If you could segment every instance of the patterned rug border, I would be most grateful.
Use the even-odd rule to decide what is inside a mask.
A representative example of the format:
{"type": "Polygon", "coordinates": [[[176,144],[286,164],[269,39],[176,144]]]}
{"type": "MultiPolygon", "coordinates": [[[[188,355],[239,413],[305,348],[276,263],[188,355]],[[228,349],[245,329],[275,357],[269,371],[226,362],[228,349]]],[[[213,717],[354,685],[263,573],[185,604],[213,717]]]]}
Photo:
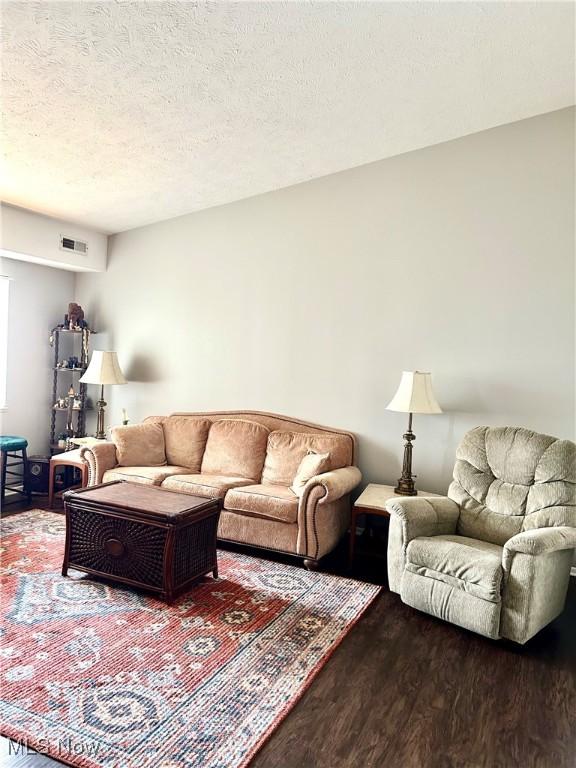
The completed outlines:
{"type": "MultiPolygon", "coordinates": [[[[242,757],[241,761],[234,764],[233,768],[246,768],[273,735],[281,724],[297,705],[312,685],[323,668],[360,621],[372,607],[384,588],[364,581],[349,578],[344,575],[319,572],[321,576],[328,577],[332,580],[355,584],[364,588],[371,588],[373,593],[359,612],[347,625],[345,631],[337,638],[329,649],[306,674],[305,682],[293,697],[285,703],[245,755],[242,757]]],[[[18,728],[0,724],[0,734],[15,743],[21,743],[38,751],[58,763],[76,768],[93,768],[98,764],[90,757],[76,755],[73,761],[59,755],[46,754],[40,751],[45,745],[46,739],[41,737],[29,738],[18,732],[18,728]]],[[[61,512],[38,509],[33,509],[1,516],[2,532],[14,522],[24,523],[41,515],[46,521],[53,517],[62,523],[63,516],[61,512]]],[[[298,566],[258,557],[227,549],[220,551],[255,560],[263,560],[299,571],[298,566]]]]}
{"type": "MultiPolygon", "coordinates": [[[[373,606],[376,599],[380,594],[383,588],[380,586],[379,590],[353,621],[349,625],[346,632],[341,636],[323,659],[317,663],[310,673],[306,682],[295,698],[286,705],[286,709],[279,713],[275,719],[270,725],[268,730],[261,738],[244,760],[236,768],[246,768],[257,754],[273,735],[276,730],[301,700],[312,684],[320,672],[326,665],[341,645],[343,641],[347,638],[359,622],[373,606]]],[[[360,582],[366,585],[367,582],[360,582]]]]}

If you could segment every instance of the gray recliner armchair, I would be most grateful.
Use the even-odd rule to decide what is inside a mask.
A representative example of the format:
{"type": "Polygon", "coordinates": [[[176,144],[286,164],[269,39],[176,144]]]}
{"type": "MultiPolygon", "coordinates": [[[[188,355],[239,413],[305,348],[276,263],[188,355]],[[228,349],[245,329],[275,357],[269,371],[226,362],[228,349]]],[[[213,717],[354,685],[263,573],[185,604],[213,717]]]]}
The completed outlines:
{"type": "Polygon", "coordinates": [[[477,427],[466,434],[457,451],[453,477],[447,497],[417,497],[395,498],[386,503],[391,517],[388,550],[389,589],[400,594],[402,601],[415,608],[491,638],[505,638],[523,644],[561,613],[565,602],[576,538],[576,444],[520,428],[477,427]]]}

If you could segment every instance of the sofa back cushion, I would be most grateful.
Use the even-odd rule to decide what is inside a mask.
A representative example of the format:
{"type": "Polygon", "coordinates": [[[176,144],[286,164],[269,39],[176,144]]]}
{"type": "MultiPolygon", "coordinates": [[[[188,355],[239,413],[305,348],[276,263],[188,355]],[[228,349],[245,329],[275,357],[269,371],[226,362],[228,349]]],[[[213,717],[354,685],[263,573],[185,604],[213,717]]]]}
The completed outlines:
{"type": "Polygon", "coordinates": [[[158,422],[148,422],[141,424],[118,427],[114,427],[111,431],[111,437],[116,447],[117,461],[120,466],[162,466],[166,464],[165,443],[162,424],[158,422]]]}
{"type": "Polygon", "coordinates": [[[211,424],[210,420],[199,418],[191,418],[180,416],[170,416],[163,420],[166,457],[168,464],[190,468],[193,473],[198,473],[201,467],[204,452],[211,424]]]}
{"type": "Polygon", "coordinates": [[[276,431],[269,434],[265,461],[262,476],[262,484],[270,484],[291,486],[303,459],[309,452],[330,454],[327,469],[332,470],[350,465],[351,456],[350,441],[345,435],[313,434],[300,432],[284,431],[276,431]]]}
{"type": "Polygon", "coordinates": [[[277,414],[256,411],[242,410],[235,411],[191,412],[180,412],[171,415],[201,418],[205,418],[214,423],[222,419],[242,419],[258,423],[267,428],[269,432],[281,431],[286,432],[295,432],[319,435],[334,435],[340,437],[347,448],[347,457],[345,466],[355,465],[356,461],[356,439],[352,433],[277,414]]]}
{"type": "Polygon", "coordinates": [[[515,427],[477,427],[465,435],[457,451],[453,479],[448,495],[461,506],[458,527],[458,534],[502,545],[512,536],[526,529],[559,525],[576,525],[576,447],[573,442],[515,427]]]}
{"type": "Polygon", "coordinates": [[[269,432],[267,428],[256,422],[240,419],[222,419],[214,422],[210,429],[200,471],[204,474],[235,475],[259,481],[262,473],[269,432]]]}

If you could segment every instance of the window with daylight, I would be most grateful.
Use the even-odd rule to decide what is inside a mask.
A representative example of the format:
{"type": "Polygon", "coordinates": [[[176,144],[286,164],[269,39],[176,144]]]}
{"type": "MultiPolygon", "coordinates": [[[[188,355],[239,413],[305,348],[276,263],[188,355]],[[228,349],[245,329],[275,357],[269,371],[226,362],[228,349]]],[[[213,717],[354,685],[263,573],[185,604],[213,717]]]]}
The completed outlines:
{"type": "Polygon", "coordinates": [[[9,278],[0,275],[0,409],[6,408],[7,359],[8,327],[9,278]]]}

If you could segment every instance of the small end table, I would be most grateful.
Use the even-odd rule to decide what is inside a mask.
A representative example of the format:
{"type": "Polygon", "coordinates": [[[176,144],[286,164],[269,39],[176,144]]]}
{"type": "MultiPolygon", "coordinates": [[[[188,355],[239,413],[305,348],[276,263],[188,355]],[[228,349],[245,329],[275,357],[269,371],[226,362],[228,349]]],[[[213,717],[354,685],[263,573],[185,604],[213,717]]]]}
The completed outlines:
{"type": "Polygon", "coordinates": [[[84,488],[88,485],[88,464],[80,455],[80,449],[77,449],[54,455],[50,460],[49,475],[49,489],[48,508],[52,509],[54,500],[55,477],[57,468],[63,466],[69,466],[80,470],[81,478],[81,487],[84,488]]]}
{"type": "MultiPolygon", "coordinates": [[[[413,497],[399,495],[394,492],[394,486],[377,484],[369,484],[364,490],[353,505],[351,515],[349,550],[349,568],[353,567],[356,537],[356,521],[358,516],[363,514],[384,517],[390,517],[386,509],[386,502],[392,498],[400,498],[405,499],[413,497]]],[[[424,491],[419,491],[417,495],[421,497],[437,497],[441,495],[424,491]]]]}
{"type": "Polygon", "coordinates": [[[82,447],[91,447],[97,444],[102,442],[106,442],[105,437],[104,439],[92,437],[74,437],[70,438],[69,442],[82,447]]]}

